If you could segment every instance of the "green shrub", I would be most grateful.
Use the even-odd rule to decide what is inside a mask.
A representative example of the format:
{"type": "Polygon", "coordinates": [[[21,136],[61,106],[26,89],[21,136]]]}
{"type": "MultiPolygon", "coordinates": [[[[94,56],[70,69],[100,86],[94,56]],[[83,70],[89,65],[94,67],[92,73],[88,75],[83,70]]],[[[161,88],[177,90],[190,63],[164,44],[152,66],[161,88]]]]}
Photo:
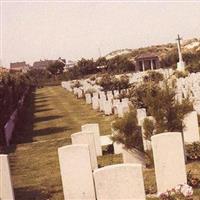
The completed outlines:
{"type": "Polygon", "coordinates": [[[185,115],[189,112],[193,110],[193,106],[191,102],[187,99],[183,100],[180,104],[175,98],[175,91],[166,84],[163,88],[159,87],[157,84],[153,83],[145,83],[138,86],[139,87],[134,87],[132,91],[131,92],[131,98],[130,98],[134,106],[138,108],[142,107],[147,109],[147,113],[155,118],[155,134],[160,133],[168,131],[171,132],[182,131],[183,127],[182,126],[182,122],[185,115]]]}
{"type": "Polygon", "coordinates": [[[124,144],[127,149],[131,149],[135,148],[141,151],[143,151],[143,145],[142,138],[141,129],[138,125],[136,114],[136,111],[132,109],[131,110],[130,112],[125,114],[123,118],[119,119],[119,117],[112,125],[113,129],[116,131],[112,138],[113,141],[116,142],[124,144]]]}
{"type": "Polygon", "coordinates": [[[96,78],[95,75],[91,76],[90,79],[91,81],[95,81],[96,78]]]}
{"type": "Polygon", "coordinates": [[[159,83],[159,81],[163,81],[164,77],[163,74],[159,73],[161,72],[152,71],[148,71],[147,73],[148,74],[143,77],[143,81],[146,82],[152,81],[156,83],[159,83]]]}
{"type": "Polygon", "coordinates": [[[200,72],[200,61],[196,62],[190,64],[186,67],[187,71],[190,71],[188,72],[193,73],[200,72]]]}
{"type": "Polygon", "coordinates": [[[187,158],[189,161],[200,160],[200,142],[194,142],[194,143],[186,145],[186,154],[187,158]]]}
{"type": "Polygon", "coordinates": [[[119,78],[121,79],[116,78],[115,76],[111,76],[111,75],[107,73],[106,75],[105,73],[99,81],[96,81],[96,84],[101,85],[99,86],[103,87],[104,91],[113,90],[118,90],[125,89],[129,87],[129,81],[128,76],[124,75],[119,78]]]}
{"type": "Polygon", "coordinates": [[[187,77],[189,73],[187,72],[180,71],[176,71],[172,74],[176,76],[176,78],[183,78],[187,77]]]}
{"type": "Polygon", "coordinates": [[[200,188],[200,179],[199,178],[194,176],[191,171],[191,169],[187,174],[187,181],[188,185],[192,186],[194,188],[200,188]]]}
{"type": "Polygon", "coordinates": [[[145,163],[147,168],[153,168],[154,166],[153,151],[151,150],[146,150],[145,155],[145,163]]]}
{"type": "Polygon", "coordinates": [[[145,118],[143,123],[144,135],[145,139],[151,141],[151,137],[153,134],[154,129],[154,125],[153,121],[147,118],[145,118]]]}

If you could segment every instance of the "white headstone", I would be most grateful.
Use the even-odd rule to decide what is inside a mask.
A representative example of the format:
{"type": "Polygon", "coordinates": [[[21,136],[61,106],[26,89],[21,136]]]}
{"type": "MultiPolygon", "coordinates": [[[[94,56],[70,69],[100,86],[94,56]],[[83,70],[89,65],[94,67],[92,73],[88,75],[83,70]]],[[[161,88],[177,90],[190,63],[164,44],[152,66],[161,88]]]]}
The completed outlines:
{"type": "Polygon", "coordinates": [[[91,104],[92,102],[92,98],[90,93],[87,93],[85,94],[86,104],[91,104]]]}
{"type": "Polygon", "coordinates": [[[121,154],[123,151],[123,145],[120,143],[118,143],[114,142],[113,144],[114,150],[114,154],[121,154]]]}
{"type": "Polygon", "coordinates": [[[117,164],[119,165],[115,165],[104,167],[100,169],[94,171],[94,178],[95,182],[97,199],[100,200],[145,200],[145,194],[143,178],[142,169],[141,165],[133,164],[117,164]]]}
{"type": "Polygon", "coordinates": [[[193,112],[188,113],[185,117],[183,121],[184,129],[183,127],[184,142],[187,143],[191,143],[195,142],[200,141],[200,137],[198,124],[198,120],[197,113],[196,111],[191,111],[193,112]]]}
{"type": "Polygon", "coordinates": [[[124,148],[122,148],[122,152],[123,160],[124,163],[141,164],[141,165],[145,166],[145,159],[144,154],[137,150],[136,149],[128,150],[124,148]]]}
{"type": "Polygon", "coordinates": [[[146,109],[144,108],[140,108],[142,109],[137,109],[137,115],[138,125],[142,126],[142,124],[145,117],[146,119],[147,114],[146,113],[146,109]]]}
{"type": "Polygon", "coordinates": [[[10,170],[8,157],[9,156],[1,154],[3,155],[0,155],[0,199],[5,200],[13,200],[15,199],[14,196],[12,184],[10,170]]]}
{"type": "Polygon", "coordinates": [[[83,97],[83,93],[82,89],[78,88],[77,92],[78,98],[82,98],[83,97]]]}
{"type": "Polygon", "coordinates": [[[96,153],[95,140],[94,133],[90,132],[77,132],[79,133],[75,133],[71,135],[72,143],[73,144],[87,144],[89,146],[89,150],[91,159],[91,163],[92,169],[96,169],[98,168],[97,157],[96,153]]]}
{"type": "Polygon", "coordinates": [[[88,146],[89,145],[67,145],[69,146],[65,146],[58,149],[60,168],[63,187],[64,195],[65,200],[83,199],[90,200],[95,200],[95,192],[91,166],[90,157],[88,146]]]}
{"type": "Polygon", "coordinates": [[[103,101],[104,113],[106,115],[111,115],[112,113],[112,105],[110,101],[105,100],[103,101]]]}
{"type": "Polygon", "coordinates": [[[157,187],[158,194],[159,193],[165,192],[168,190],[170,190],[180,184],[188,183],[187,182],[186,171],[184,153],[183,145],[183,141],[181,133],[177,132],[168,132],[166,133],[159,134],[151,137],[152,143],[153,153],[155,168],[157,187]]]}
{"type": "Polygon", "coordinates": [[[118,98],[119,94],[119,91],[118,90],[114,90],[114,97],[117,98],[118,98]]]}
{"type": "Polygon", "coordinates": [[[95,111],[96,110],[99,108],[99,99],[95,96],[93,97],[92,98],[92,107],[95,111]]]}
{"type": "Polygon", "coordinates": [[[97,123],[93,123],[95,124],[86,124],[81,126],[81,130],[85,132],[86,130],[86,132],[88,131],[93,133],[95,138],[95,139],[96,155],[99,156],[103,155],[102,154],[101,144],[100,139],[100,135],[99,124],[97,123]]]}
{"type": "Polygon", "coordinates": [[[105,96],[104,98],[100,98],[99,101],[99,108],[100,112],[103,112],[104,110],[104,101],[106,101],[106,100],[105,96]]]}
{"type": "Polygon", "coordinates": [[[103,135],[105,136],[100,136],[101,143],[101,147],[102,146],[112,145],[113,143],[113,142],[110,137],[112,136],[110,135],[103,135]]]}

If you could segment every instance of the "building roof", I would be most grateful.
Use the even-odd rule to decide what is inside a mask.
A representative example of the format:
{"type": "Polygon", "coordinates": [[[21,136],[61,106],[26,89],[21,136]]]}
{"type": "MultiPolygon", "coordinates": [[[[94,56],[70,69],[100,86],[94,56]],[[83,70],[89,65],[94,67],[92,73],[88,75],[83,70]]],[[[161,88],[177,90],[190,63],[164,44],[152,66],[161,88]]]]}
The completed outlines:
{"type": "Polygon", "coordinates": [[[157,55],[153,53],[144,53],[140,55],[135,58],[136,60],[145,59],[158,58],[158,55],[157,55]]]}
{"type": "Polygon", "coordinates": [[[12,69],[13,68],[14,69],[19,68],[20,69],[25,66],[27,65],[25,61],[21,62],[10,63],[10,68],[12,69]]]}

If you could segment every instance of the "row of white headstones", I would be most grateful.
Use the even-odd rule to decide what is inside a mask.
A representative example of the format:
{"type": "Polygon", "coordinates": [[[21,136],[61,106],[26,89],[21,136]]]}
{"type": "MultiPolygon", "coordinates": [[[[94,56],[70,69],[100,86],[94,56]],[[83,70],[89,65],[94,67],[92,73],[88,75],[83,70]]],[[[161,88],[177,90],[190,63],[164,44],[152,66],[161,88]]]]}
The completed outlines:
{"type": "MultiPolygon", "coordinates": [[[[14,195],[13,194],[11,181],[8,160],[7,155],[0,155],[0,168],[1,175],[0,179],[2,184],[0,186],[0,198],[3,199],[14,199],[14,195]]],[[[185,127],[183,131],[184,141],[186,143],[191,143],[200,140],[199,135],[197,113],[194,111],[190,113],[185,117],[184,122],[185,127]]],[[[135,157],[121,147],[121,145],[115,144],[114,145],[115,153],[121,153],[123,154],[124,162],[128,163],[130,162],[135,163],[143,163],[135,157]]],[[[197,87],[200,87],[200,84],[196,84],[191,80],[199,80],[199,74],[195,75],[193,74],[189,80],[191,81],[185,81],[184,79],[180,79],[179,83],[180,82],[184,82],[185,86],[186,85],[190,83],[190,85],[193,89],[193,91],[196,95],[193,96],[198,97],[197,87]]],[[[108,136],[104,137],[102,137],[98,143],[99,139],[99,135],[98,133],[98,137],[94,137],[96,138],[95,148],[96,146],[96,155],[102,155],[101,148],[101,141],[102,139],[102,143],[111,143],[108,136]]],[[[138,117],[138,121],[141,126],[143,121],[146,116],[146,111],[143,109],[139,109],[138,111],[137,109],[138,117]]],[[[152,147],[153,145],[153,139],[152,137],[152,142],[148,141],[143,138],[143,141],[145,149],[146,150],[152,147]]],[[[159,190],[159,179],[157,178],[158,191],[164,191],[164,188],[163,190],[159,190]]],[[[126,98],[124,105],[125,108],[126,108],[128,102],[126,98]]],[[[65,81],[62,84],[67,90],[65,81]]],[[[118,114],[119,118],[123,116],[123,111],[122,114],[118,114]]],[[[113,96],[118,95],[118,91],[116,91],[113,96]]],[[[169,134],[169,135],[172,139],[175,135],[169,134]]],[[[105,100],[104,96],[105,97],[103,93],[101,93],[101,97],[102,95],[105,100]]],[[[149,116],[147,117],[150,119],[153,117],[149,116]]],[[[168,147],[166,152],[163,155],[168,152],[168,147]]],[[[154,154],[154,162],[156,157],[154,154]]],[[[92,165],[94,166],[95,165],[92,161],[92,165]]],[[[107,99],[109,99],[109,95],[108,94],[107,99]]],[[[186,87],[184,86],[183,85],[182,89],[186,87]]],[[[165,169],[165,165],[161,165],[164,167],[165,169]]],[[[157,174],[156,177],[160,177],[157,174]]],[[[67,87],[70,87],[69,86],[67,83],[67,87]]],[[[123,109],[126,111],[128,109],[123,109]]],[[[175,155],[175,160],[177,159],[175,155]]],[[[137,164],[137,169],[139,165],[137,164]]],[[[93,158],[94,158],[94,154],[93,153],[93,158]]],[[[112,96],[111,94],[110,92],[110,96],[112,96]]],[[[178,183],[182,183],[184,182],[180,182],[178,183]]],[[[70,90],[72,89],[68,88],[70,90]]],[[[119,110],[118,113],[120,113],[119,110]]],[[[124,165],[121,166],[124,167],[124,165]]],[[[87,104],[87,99],[86,102],[87,104]]],[[[155,137],[157,136],[152,136],[155,137]]]]}
{"type": "MultiPolygon", "coordinates": [[[[59,158],[63,188],[65,199],[105,199],[103,200],[112,199],[126,199],[145,200],[145,195],[142,165],[135,163],[126,163],[103,167],[98,170],[97,159],[97,153],[102,150],[96,146],[97,139],[100,137],[91,130],[87,128],[92,126],[85,125],[79,133],[72,134],[71,138],[72,140],[72,145],[65,146],[58,149],[59,158]]],[[[154,159],[156,176],[157,188],[158,193],[161,193],[173,188],[180,184],[185,184],[187,182],[185,162],[182,133],[177,132],[173,132],[169,133],[164,133],[152,136],[152,144],[154,159]]]]}
{"type": "MultiPolygon", "coordinates": [[[[142,166],[137,159],[124,159],[124,164],[108,166],[98,169],[97,156],[102,155],[102,147],[100,133],[98,124],[86,124],[81,127],[81,132],[76,133],[71,135],[72,145],[65,146],[58,149],[59,160],[64,194],[65,199],[105,199],[103,200],[112,199],[126,199],[145,200],[145,194],[143,177],[142,166]]],[[[176,132],[169,132],[152,136],[151,142],[153,153],[155,168],[157,188],[158,194],[173,188],[179,184],[183,184],[187,183],[185,163],[184,146],[182,133],[176,132]]],[[[0,171],[1,173],[0,198],[12,200],[14,197],[7,155],[0,155],[0,171]]],[[[124,151],[119,151],[114,144],[115,153],[122,153],[124,158],[128,152],[124,151]]]]}
{"type": "MultiPolygon", "coordinates": [[[[87,104],[92,104],[92,108],[95,110],[103,111],[105,115],[113,114],[113,112],[119,116],[117,117],[123,117],[126,112],[129,112],[129,105],[131,104],[128,98],[119,99],[115,99],[118,97],[119,93],[117,90],[104,92],[105,91],[100,91],[96,92],[91,95],[90,93],[84,93],[87,91],[88,85],[84,87],[83,85],[83,89],[79,88],[71,88],[70,82],[62,82],[62,87],[63,87],[69,91],[73,92],[78,98],[82,98],[85,96],[86,105],[87,104]]],[[[192,111],[186,115],[183,121],[183,128],[184,140],[186,143],[190,143],[195,142],[200,140],[198,122],[197,111],[192,111]]],[[[153,117],[151,116],[147,116],[146,111],[146,109],[142,108],[141,109],[137,109],[137,113],[138,125],[142,126],[142,131],[144,134],[143,126],[143,122],[146,117],[150,120],[154,121],[153,117]]],[[[146,140],[143,133],[143,140],[144,150],[148,150],[150,145],[148,144],[151,142],[146,140]]],[[[123,90],[127,93],[130,92],[127,90],[123,90]]]]}
{"type": "Polygon", "coordinates": [[[190,76],[183,78],[181,78],[177,79],[177,84],[176,92],[177,98],[180,102],[185,98],[189,97],[193,102],[194,109],[200,114],[200,72],[198,73],[193,73],[188,75],[190,76]]]}

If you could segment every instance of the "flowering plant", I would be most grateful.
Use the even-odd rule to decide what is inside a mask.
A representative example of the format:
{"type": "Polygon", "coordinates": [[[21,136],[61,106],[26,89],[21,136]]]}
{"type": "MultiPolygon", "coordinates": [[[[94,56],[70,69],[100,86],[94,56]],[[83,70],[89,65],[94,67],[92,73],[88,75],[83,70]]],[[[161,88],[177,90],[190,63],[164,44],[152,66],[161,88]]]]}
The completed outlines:
{"type": "Polygon", "coordinates": [[[170,189],[172,190],[168,190],[165,192],[160,194],[159,197],[162,200],[183,200],[187,199],[188,200],[192,199],[193,191],[192,187],[186,184],[180,184],[174,188],[170,189]]]}

